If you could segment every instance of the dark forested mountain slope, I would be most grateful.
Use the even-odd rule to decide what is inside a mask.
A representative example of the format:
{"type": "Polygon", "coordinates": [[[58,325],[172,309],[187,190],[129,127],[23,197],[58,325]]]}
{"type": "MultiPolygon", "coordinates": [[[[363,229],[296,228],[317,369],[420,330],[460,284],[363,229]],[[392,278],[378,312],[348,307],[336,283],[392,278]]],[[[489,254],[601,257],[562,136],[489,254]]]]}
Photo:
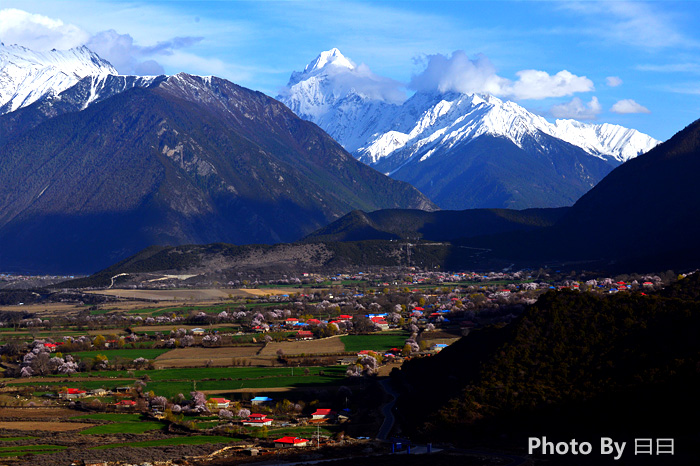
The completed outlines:
{"type": "Polygon", "coordinates": [[[86,272],[108,265],[152,244],[176,244],[226,241],[236,243],[294,241],[353,209],[374,210],[382,208],[431,208],[435,206],[410,185],[392,180],[357,161],[314,124],[299,119],[282,104],[258,92],[251,91],[224,80],[179,74],[146,89],[136,88],[118,94],[79,112],[66,113],[42,122],[29,131],[6,133],[0,152],[0,269],[86,272]]]}
{"type": "MultiPolygon", "coordinates": [[[[506,327],[477,330],[434,357],[409,361],[394,378],[402,390],[399,406],[404,428],[413,433],[420,432],[432,439],[453,440],[464,443],[490,436],[495,442],[503,441],[508,433],[521,449],[527,445],[526,437],[544,435],[555,441],[573,438],[599,441],[600,435],[621,436],[624,441],[635,435],[677,437],[679,454],[693,454],[687,435],[698,435],[697,425],[690,423],[676,422],[681,413],[697,413],[700,408],[696,394],[700,386],[700,376],[697,369],[700,362],[700,307],[694,297],[700,289],[700,278],[697,274],[680,281],[669,294],[674,298],[636,294],[600,295],[567,291],[546,293],[518,319],[506,327]]],[[[596,464],[596,457],[589,463],[577,460],[574,464],[596,464]]]]}
{"type": "Polygon", "coordinates": [[[526,264],[538,264],[549,261],[564,262],[568,261],[587,262],[631,270],[665,270],[671,268],[697,268],[700,264],[700,220],[700,191],[696,187],[697,175],[700,171],[700,121],[696,121],[667,141],[615,169],[571,207],[555,225],[538,231],[510,233],[497,236],[466,240],[461,244],[492,249],[494,256],[526,264]]]}
{"type": "Polygon", "coordinates": [[[433,241],[450,241],[454,239],[521,230],[528,230],[550,226],[563,216],[567,208],[511,210],[505,209],[476,209],[460,211],[429,211],[400,209],[387,209],[370,212],[354,211],[309,235],[306,241],[354,241],[388,239],[424,240],[433,241]]]}

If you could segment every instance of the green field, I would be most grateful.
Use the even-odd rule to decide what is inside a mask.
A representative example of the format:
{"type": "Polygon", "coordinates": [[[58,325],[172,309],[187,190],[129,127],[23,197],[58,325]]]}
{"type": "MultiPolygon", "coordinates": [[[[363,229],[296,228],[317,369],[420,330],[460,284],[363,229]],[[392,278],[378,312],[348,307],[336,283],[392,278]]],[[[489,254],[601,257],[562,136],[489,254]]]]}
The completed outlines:
{"type": "Polygon", "coordinates": [[[339,337],[345,346],[345,351],[350,352],[358,352],[363,350],[384,351],[394,348],[403,348],[406,340],[410,335],[406,332],[387,332],[365,335],[346,335],[339,337]]]}
{"type": "Polygon", "coordinates": [[[107,357],[111,361],[118,357],[128,360],[132,360],[141,357],[151,360],[156,358],[156,357],[171,350],[166,348],[161,349],[145,348],[130,349],[108,349],[92,351],[85,351],[70,353],[73,357],[81,359],[86,358],[94,358],[96,355],[101,354],[107,357]]]}
{"type": "MultiPolygon", "coordinates": [[[[281,387],[302,387],[312,385],[341,384],[345,379],[345,366],[334,366],[330,367],[309,367],[309,375],[303,375],[303,368],[297,368],[292,377],[292,368],[262,368],[256,367],[234,368],[190,368],[143,371],[134,371],[135,378],[148,374],[151,380],[146,384],[145,391],[153,391],[157,395],[171,397],[181,393],[188,395],[195,387],[196,380],[196,389],[201,391],[214,390],[234,390],[243,388],[258,389],[281,387]],[[321,370],[325,375],[319,375],[321,370]]],[[[86,390],[104,387],[110,389],[120,386],[132,385],[133,381],[102,381],[76,378],[71,383],[61,382],[44,382],[40,385],[59,386],[69,386],[86,390]]],[[[127,371],[105,371],[91,373],[95,376],[129,378],[127,371]]],[[[12,385],[37,385],[30,381],[12,385]]]]}
{"type": "Polygon", "coordinates": [[[37,445],[13,446],[4,447],[0,447],[0,457],[10,457],[23,456],[29,454],[45,454],[54,453],[61,450],[66,450],[66,446],[43,444],[37,445]]]}
{"type": "Polygon", "coordinates": [[[241,304],[232,302],[225,303],[214,305],[205,305],[199,306],[195,305],[187,306],[159,307],[154,307],[135,309],[127,311],[128,314],[133,314],[157,316],[163,315],[174,314],[182,315],[187,314],[191,311],[210,313],[215,313],[217,314],[225,310],[230,311],[241,304]]]}
{"type": "Polygon", "coordinates": [[[162,429],[167,424],[157,421],[143,421],[141,415],[137,414],[107,413],[100,413],[98,414],[92,414],[74,417],[71,419],[83,419],[104,420],[113,421],[113,423],[94,426],[81,431],[80,434],[86,435],[126,433],[138,434],[154,430],[162,429]]]}

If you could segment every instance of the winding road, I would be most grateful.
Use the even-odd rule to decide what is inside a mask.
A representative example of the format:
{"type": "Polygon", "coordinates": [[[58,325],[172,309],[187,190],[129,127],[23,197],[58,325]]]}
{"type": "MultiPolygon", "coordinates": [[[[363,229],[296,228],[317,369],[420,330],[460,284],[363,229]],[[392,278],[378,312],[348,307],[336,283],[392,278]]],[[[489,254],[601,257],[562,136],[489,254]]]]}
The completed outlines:
{"type": "Polygon", "coordinates": [[[393,399],[382,406],[381,411],[384,417],[384,420],[376,437],[377,440],[386,441],[395,423],[395,417],[393,413],[393,409],[397,399],[398,394],[391,388],[391,380],[388,378],[378,383],[388,395],[393,399]]]}

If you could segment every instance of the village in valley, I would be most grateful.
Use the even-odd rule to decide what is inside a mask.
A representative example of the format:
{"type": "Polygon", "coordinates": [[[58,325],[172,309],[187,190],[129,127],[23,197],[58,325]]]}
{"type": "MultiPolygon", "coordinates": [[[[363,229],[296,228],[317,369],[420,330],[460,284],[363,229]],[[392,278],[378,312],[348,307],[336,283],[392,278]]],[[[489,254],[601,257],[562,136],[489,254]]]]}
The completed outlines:
{"type": "Polygon", "coordinates": [[[6,275],[1,277],[0,327],[2,380],[0,391],[0,454],[3,464],[137,464],[157,457],[164,464],[226,464],[299,456],[308,459],[392,451],[401,437],[401,425],[388,418],[384,409],[394,397],[383,381],[405,361],[417,358],[430,358],[464,336],[492,326],[505,326],[548,290],[565,288],[602,294],[653,291],[676,278],[675,274],[597,278],[551,270],[480,273],[423,272],[412,268],[327,275],[306,274],[265,280],[253,278],[223,284],[194,282],[191,277],[120,277],[104,289],[70,289],[58,284],[41,288],[8,286],[30,281],[29,277],[6,275]]]}

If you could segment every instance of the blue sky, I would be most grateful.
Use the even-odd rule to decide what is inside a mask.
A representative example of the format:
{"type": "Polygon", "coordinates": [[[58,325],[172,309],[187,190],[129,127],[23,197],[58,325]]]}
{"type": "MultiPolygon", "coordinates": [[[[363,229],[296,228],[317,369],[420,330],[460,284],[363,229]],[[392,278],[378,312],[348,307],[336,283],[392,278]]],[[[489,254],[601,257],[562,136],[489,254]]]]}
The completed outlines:
{"type": "Polygon", "coordinates": [[[162,1],[2,0],[0,7],[0,39],[7,44],[18,43],[34,49],[67,48],[85,43],[110,61],[123,73],[188,73],[219,76],[275,96],[294,70],[301,70],[322,51],[335,47],[357,64],[364,64],[376,75],[393,79],[407,96],[415,89],[433,86],[475,92],[490,90],[548,118],[569,117],[600,123],[607,122],[635,128],[663,141],[700,116],[700,2],[654,2],[400,1],[370,2],[323,1],[162,1]]]}

